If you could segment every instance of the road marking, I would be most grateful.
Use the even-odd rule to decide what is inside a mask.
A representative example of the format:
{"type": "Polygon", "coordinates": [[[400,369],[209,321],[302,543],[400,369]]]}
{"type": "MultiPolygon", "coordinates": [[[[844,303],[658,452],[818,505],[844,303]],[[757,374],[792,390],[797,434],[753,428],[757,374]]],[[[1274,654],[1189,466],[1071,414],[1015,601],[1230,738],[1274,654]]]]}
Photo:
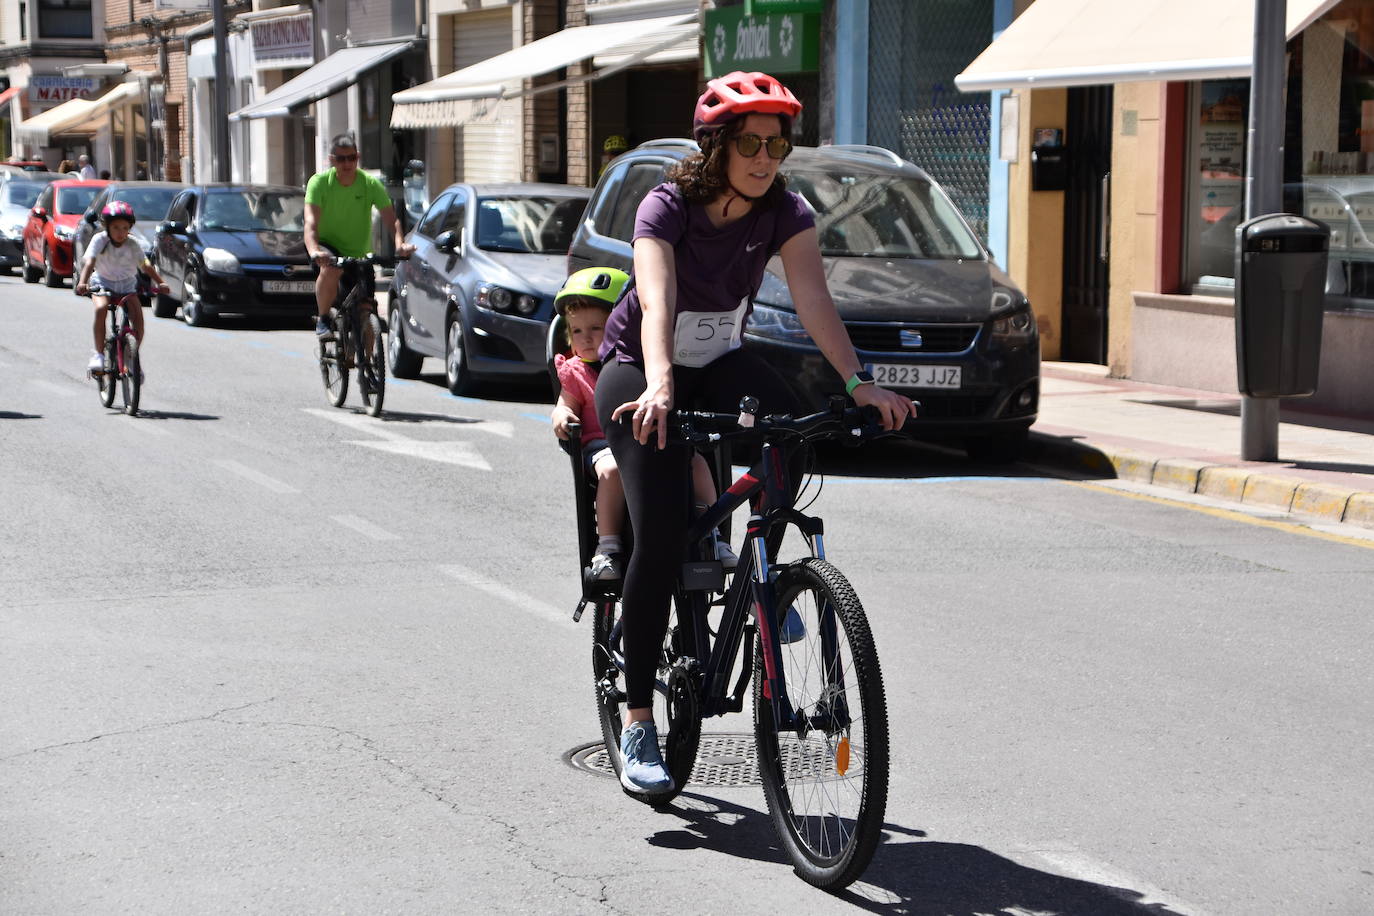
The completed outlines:
{"type": "Polygon", "coordinates": [[[70,386],[64,385],[44,379],[31,379],[32,385],[65,397],[72,397],[77,395],[78,391],[70,386]]]}
{"type": "Polygon", "coordinates": [[[373,540],[381,541],[400,540],[399,536],[356,516],[331,516],[332,520],[356,531],[373,540]]]}
{"type": "Polygon", "coordinates": [[[217,460],[217,465],[246,479],[256,483],[273,492],[281,494],[290,494],[299,493],[297,489],[281,481],[264,474],[233,460],[217,460]]]}
{"type": "Polygon", "coordinates": [[[551,605],[503,585],[463,566],[449,564],[438,566],[439,570],[457,581],[486,593],[513,606],[551,622],[568,625],[572,624],[571,609],[561,611],[551,605]]]}
{"type": "Polygon", "coordinates": [[[1220,518],[1274,529],[1290,533],[1304,535],[1366,549],[1374,549],[1374,541],[1356,536],[1351,536],[1311,527],[1303,523],[1286,521],[1252,515],[1245,512],[1191,502],[1184,499],[1172,498],[1137,492],[1117,487],[1083,481],[1064,481],[1074,486],[1143,501],[1183,508],[1220,518]]]}
{"type": "MultiPolygon", "coordinates": [[[[471,443],[461,440],[438,440],[414,439],[399,431],[397,423],[350,412],[312,408],[302,408],[307,413],[377,437],[377,440],[349,440],[350,444],[394,454],[488,471],[492,470],[491,465],[471,443]]],[[[481,430],[506,438],[513,438],[513,424],[506,421],[474,421],[462,424],[463,429],[481,430]]],[[[435,424],[442,428],[446,424],[435,424]]]]}

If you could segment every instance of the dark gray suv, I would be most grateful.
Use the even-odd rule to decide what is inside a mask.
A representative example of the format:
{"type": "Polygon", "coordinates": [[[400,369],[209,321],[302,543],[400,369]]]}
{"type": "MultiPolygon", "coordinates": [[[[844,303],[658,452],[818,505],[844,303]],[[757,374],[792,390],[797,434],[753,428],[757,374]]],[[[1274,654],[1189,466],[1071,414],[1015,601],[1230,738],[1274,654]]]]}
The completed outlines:
{"type": "MultiPolygon", "coordinates": [[[[829,288],[861,360],[879,383],[919,400],[923,406],[916,425],[924,438],[957,438],[977,459],[1012,460],[1019,454],[1038,409],[1039,339],[1035,319],[1025,296],[995,263],[943,192],[925,172],[886,149],[862,146],[797,147],[783,166],[789,189],[799,192],[813,207],[829,288]]],[[[646,193],[664,180],[665,167],[697,150],[693,141],[672,139],[648,142],[616,159],[598,183],[569,250],[568,272],[591,266],[632,267],[631,239],[636,208],[646,193]]],[[[792,305],[779,258],[769,264],[745,333],[745,345],[759,350],[792,383],[803,403],[819,405],[844,387],[803,328],[792,305]]],[[[559,339],[560,328],[550,333],[550,359],[559,339]]]]}

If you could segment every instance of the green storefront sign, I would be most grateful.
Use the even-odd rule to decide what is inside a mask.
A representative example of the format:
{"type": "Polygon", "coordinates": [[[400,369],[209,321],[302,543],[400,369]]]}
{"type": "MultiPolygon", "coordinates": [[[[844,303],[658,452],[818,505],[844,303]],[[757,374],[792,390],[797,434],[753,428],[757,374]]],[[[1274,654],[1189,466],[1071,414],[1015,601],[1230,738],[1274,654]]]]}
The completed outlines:
{"type": "MultiPolygon", "coordinates": [[[[742,7],[724,7],[706,11],[703,50],[707,78],[712,78],[737,70],[766,72],[772,74],[812,72],[818,70],[820,27],[820,14],[809,12],[788,12],[746,16],[742,7]]],[[[753,8],[758,11],[762,5],[756,0],[753,8]]]]}

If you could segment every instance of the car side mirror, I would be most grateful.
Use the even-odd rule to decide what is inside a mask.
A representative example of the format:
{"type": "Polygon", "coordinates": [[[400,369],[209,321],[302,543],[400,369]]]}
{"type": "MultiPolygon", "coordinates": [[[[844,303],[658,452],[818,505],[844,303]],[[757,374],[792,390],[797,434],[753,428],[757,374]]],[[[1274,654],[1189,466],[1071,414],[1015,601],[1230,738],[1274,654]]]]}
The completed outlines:
{"type": "Polygon", "coordinates": [[[42,207],[35,207],[32,211],[33,216],[41,220],[46,220],[48,216],[46,209],[42,207]]]}
{"type": "Polygon", "coordinates": [[[447,230],[439,235],[435,241],[435,246],[437,250],[448,253],[455,253],[462,243],[461,230],[447,230]]]}
{"type": "Polygon", "coordinates": [[[99,218],[97,213],[93,212],[88,212],[85,216],[85,221],[94,227],[98,222],[99,218]]]}
{"type": "Polygon", "coordinates": [[[186,234],[186,227],[184,223],[174,220],[166,220],[157,225],[158,231],[167,234],[186,234]]]}

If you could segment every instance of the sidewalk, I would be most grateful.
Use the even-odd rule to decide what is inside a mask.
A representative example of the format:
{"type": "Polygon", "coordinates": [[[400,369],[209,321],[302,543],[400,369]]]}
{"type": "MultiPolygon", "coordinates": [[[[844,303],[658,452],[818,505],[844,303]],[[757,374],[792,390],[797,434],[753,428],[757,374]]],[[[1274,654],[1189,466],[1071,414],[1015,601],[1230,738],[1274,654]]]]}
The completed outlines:
{"type": "Polygon", "coordinates": [[[1278,441],[1279,462],[1242,461],[1240,457],[1240,396],[1160,386],[1106,377],[1106,366],[1047,362],[1043,364],[1039,420],[1032,428],[1027,459],[1072,466],[1090,472],[1245,504],[1263,506],[1330,523],[1340,522],[1374,529],[1374,422],[1306,414],[1282,408],[1278,441]]]}

